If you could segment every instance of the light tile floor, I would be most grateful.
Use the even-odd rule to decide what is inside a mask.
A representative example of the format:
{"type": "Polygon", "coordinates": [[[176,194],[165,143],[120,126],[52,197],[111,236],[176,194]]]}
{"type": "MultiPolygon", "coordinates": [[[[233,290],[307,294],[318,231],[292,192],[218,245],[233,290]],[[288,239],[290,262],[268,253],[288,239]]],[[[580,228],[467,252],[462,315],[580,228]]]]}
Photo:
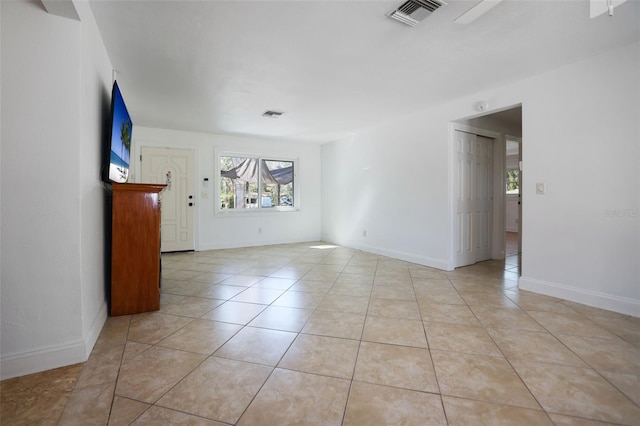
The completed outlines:
{"type": "Polygon", "coordinates": [[[0,385],[2,425],[38,424],[51,425],[150,425],[173,424],[210,425],[335,425],[565,425],[640,424],[640,319],[519,290],[514,263],[491,261],[447,272],[344,248],[311,243],[163,255],[163,281],[160,312],[109,318],[87,363],[4,381],[0,385]]]}

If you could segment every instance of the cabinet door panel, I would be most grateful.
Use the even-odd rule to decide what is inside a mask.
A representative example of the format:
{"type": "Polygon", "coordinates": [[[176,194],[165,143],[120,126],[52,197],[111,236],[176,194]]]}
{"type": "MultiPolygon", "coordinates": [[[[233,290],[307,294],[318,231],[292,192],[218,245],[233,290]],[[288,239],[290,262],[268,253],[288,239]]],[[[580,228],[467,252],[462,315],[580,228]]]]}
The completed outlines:
{"type": "Polygon", "coordinates": [[[114,185],[112,202],[111,279],[111,307],[110,311],[113,316],[139,313],[158,310],[160,306],[160,212],[159,193],[164,185],[128,184],[114,185]]]}

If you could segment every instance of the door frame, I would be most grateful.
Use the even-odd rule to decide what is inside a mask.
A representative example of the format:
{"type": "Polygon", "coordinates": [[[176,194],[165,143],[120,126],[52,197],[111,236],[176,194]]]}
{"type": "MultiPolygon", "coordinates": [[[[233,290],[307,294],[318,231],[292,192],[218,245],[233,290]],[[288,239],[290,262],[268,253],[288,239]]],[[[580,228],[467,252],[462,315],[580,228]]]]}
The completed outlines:
{"type": "MultiPolygon", "coordinates": [[[[519,170],[520,168],[519,182],[520,192],[519,190],[518,219],[518,271],[520,277],[522,274],[522,245],[523,223],[522,218],[523,202],[523,168],[522,163],[523,155],[523,148],[522,137],[513,136],[505,133],[505,144],[507,140],[518,142],[519,146],[519,170]]],[[[506,151],[505,153],[505,175],[506,173],[506,151]]],[[[506,215],[506,197],[505,199],[505,217],[506,215]]],[[[505,181],[506,177],[502,179],[505,181]]],[[[505,151],[506,149],[506,143],[505,145],[505,151]]]]}
{"type": "Polygon", "coordinates": [[[457,156],[455,146],[455,132],[460,131],[486,137],[494,140],[493,153],[493,204],[491,237],[492,247],[492,259],[504,258],[505,248],[505,236],[504,232],[505,222],[504,214],[505,210],[505,198],[501,183],[504,182],[505,158],[505,136],[500,133],[455,122],[449,122],[448,129],[448,152],[449,156],[448,179],[448,203],[449,229],[447,270],[454,270],[456,241],[458,237],[456,224],[455,191],[454,187],[457,156]]]}
{"type": "Polygon", "coordinates": [[[154,141],[146,138],[142,140],[134,139],[132,144],[134,155],[133,160],[130,165],[134,166],[130,171],[130,179],[134,182],[141,183],[141,152],[142,148],[154,148],[171,149],[192,150],[194,157],[194,169],[191,173],[194,180],[194,192],[195,208],[191,209],[193,217],[194,247],[194,251],[200,251],[199,226],[201,195],[200,181],[196,177],[200,176],[199,153],[199,146],[192,144],[170,144],[159,141],[154,141]]]}

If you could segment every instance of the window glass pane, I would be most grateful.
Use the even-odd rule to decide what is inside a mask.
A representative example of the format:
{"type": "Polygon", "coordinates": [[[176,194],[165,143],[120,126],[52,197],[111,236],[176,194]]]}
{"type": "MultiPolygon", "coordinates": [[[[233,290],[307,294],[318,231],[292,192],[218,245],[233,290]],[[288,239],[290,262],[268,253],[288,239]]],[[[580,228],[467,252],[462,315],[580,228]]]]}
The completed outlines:
{"type": "Polygon", "coordinates": [[[506,194],[519,194],[519,169],[508,169],[506,172],[506,194]]]}
{"type": "MultiPolygon", "coordinates": [[[[258,208],[258,200],[259,196],[258,191],[258,186],[257,182],[246,182],[245,187],[245,193],[244,208],[258,208]]],[[[239,206],[240,209],[243,206],[239,206]]]]}
{"type": "Polygon", "coordinates": [[[262,174],[263,178],[262,183],[262,207],[265,208],[280,206],[293,206],[294,198],[293,188],[294,166],[293,161],[263,160],[262,165],[265,169],[262,174]]]}
{"type": "Polygon", "coordinates": [[[220,205],[222,209],[232,209],[236,207],[235,194],[235,184],[233,179],[224,176],[224,174],[234,168],[234,162],[232,157],[220,156],[220,163],[221,176],[220,183],[220,205]]]}
{"type": "Polygon", "coordinates": [[[222,209],[238,209],[253,208],[257,207],[258,191],[258,159],[252,158],[240,157],[220,156],[220,169],[221,173],[220,186],[220,205],[222,209]]]}

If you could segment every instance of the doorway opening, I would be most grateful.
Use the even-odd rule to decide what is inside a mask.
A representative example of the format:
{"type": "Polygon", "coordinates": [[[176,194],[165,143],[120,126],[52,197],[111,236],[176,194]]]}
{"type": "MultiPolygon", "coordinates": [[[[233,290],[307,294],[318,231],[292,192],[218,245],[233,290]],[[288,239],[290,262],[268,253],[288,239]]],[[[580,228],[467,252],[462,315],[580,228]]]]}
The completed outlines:
{"type": "Polygon", "coordinates": [[[519,233],[516,231],[505,231],[505,271],[516,273],[520,276],[520,270],[519,266],[520,262],[520,252],[518,240],[519,238],[519,233]]]}
{"type": "Polygon", "coordinates": [[[521,216],[522,204],[521,185],[522,181],[521,154],[521,137],[506,136],[505,147],[505,271],[516,273],[519,277],[521,274],[521,216]]]}
{"type": "Polygon", "coordinates": [[[450,127],[451,179],[450,191],[451,209],[451,240],[450,269],[475,263],[477,260],[461,262],[458,251],[463,241],[471,247],[478,242],[470,240],[476,238],[484,232],[491,234],[490,260],[504,262],[504,277],[517,281],[522,271],[522,239],[523,231],[522,208],[523,200],[519,189],[522,183],[522,105],[516,105],[511,107],[479,116],[465,118],[452,122],[450,127]],[[461,182],[472,188],[478,185],[477,175],[473,173],[465,175],[460,167],[459,136],[460,131],[493,139],[493,174],[492,215],[490,223],[478,224],[486,228],[465,234],[461,219],[464,215],[458,207],[460,195],[464,188],[460,187],[461,182]],[[510,195],[507,183],[510,171],[512,177],[517,174],[517,195],[514,190],[510,195]],[[507,206],[507,202],[515,204],[515,213],[512,205],[507,206]],[[517,146],[517,151],[513,151],[513,143],[517,146]]]}

